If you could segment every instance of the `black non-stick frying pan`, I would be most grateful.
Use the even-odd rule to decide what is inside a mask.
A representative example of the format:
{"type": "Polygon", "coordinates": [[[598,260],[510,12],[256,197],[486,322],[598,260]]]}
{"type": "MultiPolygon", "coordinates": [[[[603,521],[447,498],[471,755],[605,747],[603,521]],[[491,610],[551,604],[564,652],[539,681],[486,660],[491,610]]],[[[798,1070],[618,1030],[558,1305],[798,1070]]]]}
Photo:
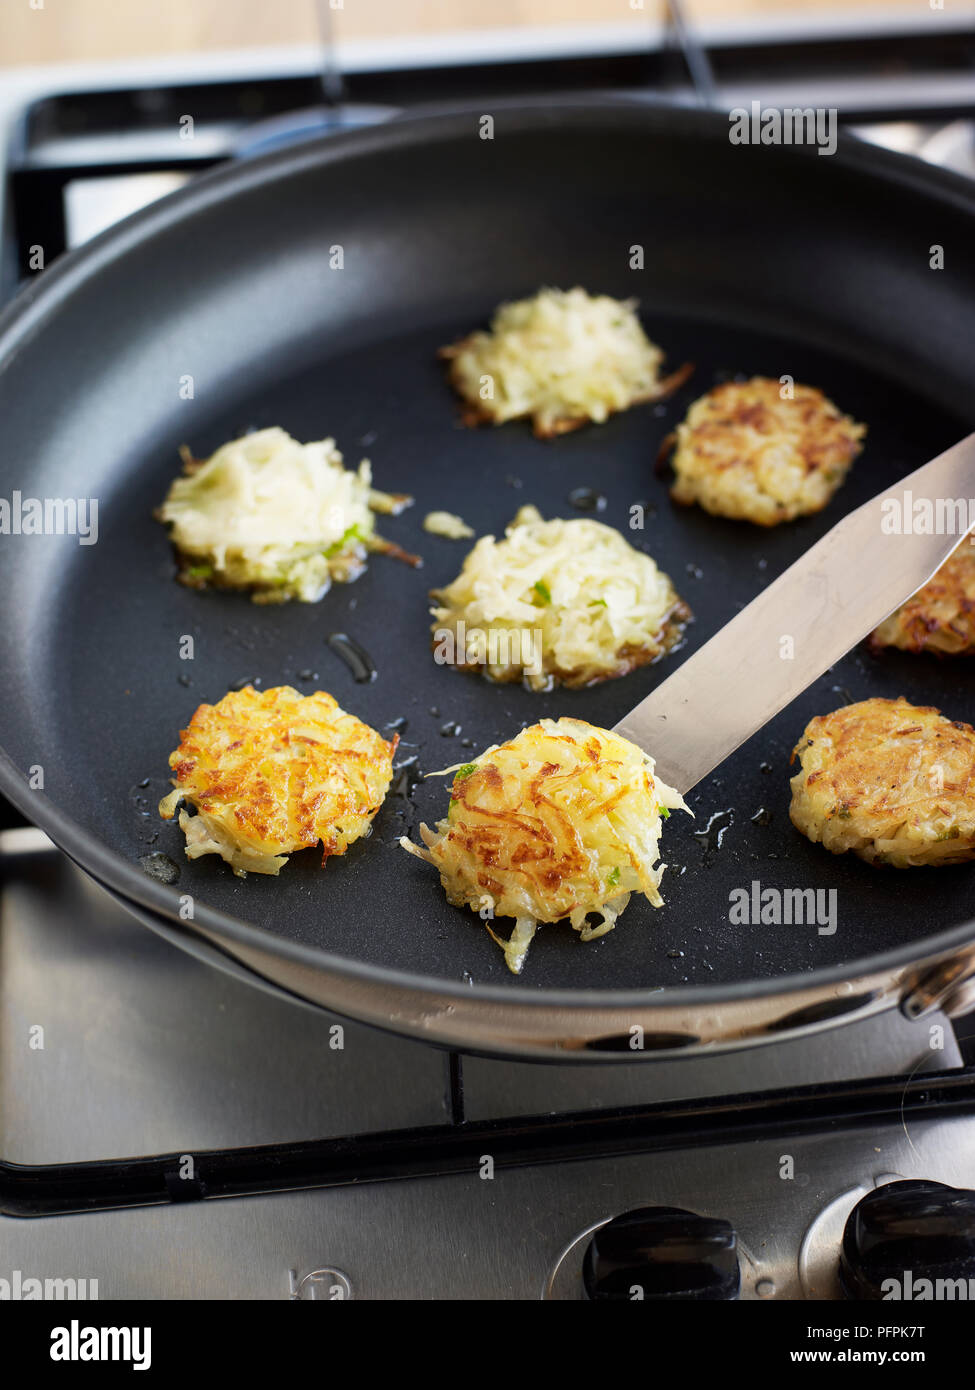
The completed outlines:
{"type": "Polygon", "coordinates": [[[854,698],[900,695],[975,719],[972,666],[857,649],[692,793],[695,820],[674,814],[665,828],[665,908],[634,901],[613,933],[587,945],[566,925],[543,928],[518,979],[473,914],[448,907],[433,871],[398,849],[397,838],[444,814],[446,783],[413,776],[458,762],[542,716],[571,714],[608,727],[848,510],[930,458],[973,428],[975,198],[962,181],[847,140],[832,157],[808,148],[731,146],[726,118],[609,102],[495,109],[494,140],[480,139],[479,113],[432,117],[318,142],[205,176],[67,258],[24,292],[3,320],[0,342],[1,496],[98,498],[98,544],[83,546],[70,536],[0,536],[3,684],[1,789],[76,860],[155,926],[308,1000],[434,1041],[528,1056],[623,1054],[736,1044],[886,1007],[912,991],[910,1009],[938,999],[969,958],[975,867],[886,872],[812,846],[789,825],[789,754],[808,718],[854,698]],[[422,516],[443,507],[496,535],[527,501],[549,516],[578,516],[569,495],[583,487],[606,497],[600,517],[652,552],[696,613],[684,647],[659,664],[590,690],[535,694],[439,668],[430,657],[427,591],[456,574],[467,546],[423,533],[422,516]],[[366,839],[323,869],[317,851],[296,855],[278,878],[237,879],[219,859],[184,860],[181,833],[154,813],[168,785],[167,757],[195,707],[245,680],[325,690],[376,728],[405,718],[400,758],[412,757],[366,839]],[[152,517],[188,443],[199,457],[243,430],[275,424],[304,440],[334,435],[349,464],[370,456],[378,486],[414,493],[417,506],[380,529],[426,562],[420,572],[376,556],[364,577],[314,605],[254,606],[243,596],[180,588],[166,532],[152,517]],[[496,304],[552,284],[639,298],[649,335],[695,374],[673,399],[545,443],[522,425],[464,430],[435,349],[483,323],[496,304]],[[866,447],[844,488],[823,514],[769,531],[674,507],[653,463],[661,440],[697,394],[736,373],[790,376],[817,386],[870,429],[866,447]],[[836,889],[836,929],[730,924],[729,894],[756,881],[764,887],[836,889]],[[345,632],[372,655],[379,677],[360,684],[327,639],[345,632]],[[161,852],[182,865],[174,886],[149,877],[139,861],[161,852]],[[645,529],[628,528],[635,503],[644,505],[645,529]]]}

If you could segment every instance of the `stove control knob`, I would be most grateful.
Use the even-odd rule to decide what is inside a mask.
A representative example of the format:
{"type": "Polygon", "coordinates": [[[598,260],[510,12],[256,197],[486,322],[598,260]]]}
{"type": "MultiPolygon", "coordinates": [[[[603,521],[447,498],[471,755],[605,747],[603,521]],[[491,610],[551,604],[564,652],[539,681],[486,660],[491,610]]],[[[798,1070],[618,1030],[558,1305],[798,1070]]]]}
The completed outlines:
{"type": "Polygon", "coordinates": [[[584,1258],[583,1279],[586,1296],[592,1300],[672,1299],[733,1300],[739,1297],[740,1279],[736,1234],[730,1223],[672,1207],[651,1207],[630,1211],[608,1222],[595,1233],[584,1258]]]}
{"type": "Polygon", "coordinates": [[[888,1295],[900,1298],[935,1297],[937,1280],[975,1280],[975,1193],[931,1181],[905,1180],[885,1184],[863,1197],[851,1211],[844,1230],[840,1262],[840,1282],[847,1297],[860,1300],[882,1300],[888,1295]],[[929,1294],[921,1284],[921,1279],[932,1284],[929,1294]]]}

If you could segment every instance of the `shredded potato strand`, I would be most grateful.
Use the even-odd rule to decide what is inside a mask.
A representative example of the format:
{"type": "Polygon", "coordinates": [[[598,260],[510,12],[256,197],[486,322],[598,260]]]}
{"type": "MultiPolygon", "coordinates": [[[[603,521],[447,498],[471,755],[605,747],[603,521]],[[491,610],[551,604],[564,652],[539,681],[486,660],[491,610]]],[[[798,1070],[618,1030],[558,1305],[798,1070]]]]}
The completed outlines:
{"type": "Polygon", "coordinates": [[[256,602],[282,602],[292,598],[311,603],[321,598],[333,582],[353,580],[364,568],[368,551],[380,545],[374,530],[373,508],[394,512],[411,499],[373,492],[369,460],[363,460],[356,471],[347,470],[333,439],[301,444],[277,427],[255,432],[225,444],[203,463],[188,459],[186,476],[176,479],[156,516],[171,527],[171,537],[182,560],[181,578],[190,585],[210,584],[251,589],[256,602]]]}
{"type": "Polygon", "coordinates": [[[801,832],[833,853],[852,852],[867,862],[901,868],[955,864],[975,858],[975,732],[969,724],[950,720],[933,707],[912,705],[906,700],[875,698],[843,707],[809,722],[794,753],[802,768],[792,780],[791,820],[801,832]]]}
{"type": "Polygon", "coordinates": [[[500,423],[524,416],[532,417],[536,434],[544,437],[562,433],[587,421],[602,422],[612,413],[661,395],[666,389],[659,376],[664,353],[644,335],[633,300],[620,301],[604,295],[591,295],[579,287],[570,290],[544,289],[531,298],[501,305],[494,315],[489,332],[479,331],[441,351],[450,364],[450,380],[468,404],[468,423],[482,419],[500,423]]]}
{"type": "Polygon", "coordinates": [[[671,462],[676,476],[670,495],[680,504],[696,503],[710,513],[769,527],[823,509],[843,482],[861,447],[866,428],[841,412],[819,389],[799,384],[784,387],[778,380],[756,377],[747,381],[722,383],[694,402],[664,446],[676,445],[671,462]]]}
{"type": "Polygon", "coordinates": [[[343,854],[353,841],[367,833],[392,780],[392,760],[396,745],[344,710],[325,691],[304,697],[288,686],[259,691],[247,686],[212,705],[200,704],[170,759],[175,790],[160,803],[160,815],[171,820],[180,801],[186,801],[198,811],[192,818],[184,809],[178,821],[185,834],[188,858],[218,853],[240,874],[250,871],[277,875],[291,852],[321,843],[324,856],[343,854]]]}
{"type": "Polygon", "coordinates": [[[664,866],[658,863],[662,808],[686,808],[680,795],[654,777],[653,760],[626,740],[578,719],[543,720],[461,768],[454,779],[448,816],[434,827],[420,826],[423,849],[403,838],[401,846],[436,867],[450,903],[488,913],[487,922],[505,916],[515,918],[516,927],[507,942],[489,924],[487,929],[504,950],[509,967],[519,972],[538,923],[567,919],[586,942],[610,932],[634,892],[643,894],[655,907],[662,904],[659,887],[664,866]],[[589,914],[599,914],[598,923],[588,923],[589,914]]]}
{"type": "Polygon", "coordinates": [[[457,634],[457,663],[500,681],[521,680],[532,689],[545,690],[556,681],[574,688],[616,677],[657,658],[670,649],[690,611],[649,555],[633,548],[616,529],[590,519],[544,521],[536,507],[522,507],[500,542],[492,536],[482,537],[466,557],[458,578],[432,595],[434,653],[443,633],[457,634]]]}

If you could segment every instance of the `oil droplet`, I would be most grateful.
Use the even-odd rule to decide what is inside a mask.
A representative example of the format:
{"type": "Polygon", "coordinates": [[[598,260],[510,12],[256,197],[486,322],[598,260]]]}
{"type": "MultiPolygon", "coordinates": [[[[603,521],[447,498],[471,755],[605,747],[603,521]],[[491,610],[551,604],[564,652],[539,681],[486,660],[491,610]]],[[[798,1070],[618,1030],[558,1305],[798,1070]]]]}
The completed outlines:
{"type": "Polygon", "coordinates": [[[232,691],[239,692],[248,686],[259,687],[262,683],[262,677],[243,677],[232,684],[230,688],[232,691]]]}
{"type": "Polygon", "coordinates": [[[304,682],[316,682],[320,680],[319,673],[308,669],[304,669],[297,673],[297,680],[304,682]]]}
{"type": "Polygon", "coordinates": [[[732,809],[713,813],[703,830],[692,832],[693,836],[703,845],[706,854],[721,847],[725,833],[733,823],[734,813],[732,809]]]}
{"type": "Polygon", "coordinates": [[[701,579],[704,573],[703,569],[697,565],[689,561],[686,566],[686,572],[692,577],[696,579],[701,579]]]}
{"type": "Polygon", "coordinates": [[[441,736],[446,737],[453,737],[459,735],[461,731],[461,726],[453,721],[447,721],[439,730],[441,736]]]}
{"type": "Polygon", "coordinates": [[[418,754],[413,753],[394,762],[393,767],[394,776],[390,789],[390,794],[397,796],[405,796],[421,777],[418,768],[418,754]]]}
{"type": "Polygon", "coordinates": [[[763,774],[768,775],[772,773],[773,769],[771,764],[765,761],[762,761],[759,766],[759,771],[763,774]]]}
{"type": "Polygon", "coordinates": [[[417,814],[417,809],[412,799],[413,790],[423,777],[418,765],[418,755],[414,753],[393,763],[393,776],[387,797],[400,800],[401,805],[394,810],[395,817],[402,822],[393,839],[387,843],[397,844],[400,833],[410,833],[417,814]]]}
{"type": "Polygon", "coordinates": [[[389,721],[383,726],[385,730],[394,733],[404,733],[407,726],[407,716],[399,716],[389,721]]]}
{"type": "Polygon", "coordinates": [[[348,667],[357,683],[367,683],[376,679],[377,669],[369,654],[356,642],[345,633],[332,633],[327,639],[328,646],[339,655],[348,667]]]}
{"type": "Polygon", "coordinates": [[[140,857],[139,863],[143,870],[149,877],[166,884],[175,884],[180,876],[180,867],[167,855],[158,851],[140,857]]]}
{"type": "Polygon", "coordinates": [[[852,704],[857,702],[854,697],[845,686],[837,685],[831,686],[831,691],[842,696],[845,704],[852,704]]]}
{"type": "Polygon", "coordinates": [[[758,810],[751,818],[752,823],[759,826],[768,826],[772,820],[772,814],[766,807],[762,806],[758,810]]]}
{"type": "Polygon", "coordinates": [[[577,487],[570,492],[567,499],[570,505],[583,512],[603,512],[607,506],[607,499],[605,495],[590,487],[577,487]]]}
{"type": "Polygon", "coordinates": [[[129,798],[136,815],[141,820],[148,820],[151,815],[150,805],[151,793],[147,794],[151,779],[146,778],[129,790],[129,798]]]}

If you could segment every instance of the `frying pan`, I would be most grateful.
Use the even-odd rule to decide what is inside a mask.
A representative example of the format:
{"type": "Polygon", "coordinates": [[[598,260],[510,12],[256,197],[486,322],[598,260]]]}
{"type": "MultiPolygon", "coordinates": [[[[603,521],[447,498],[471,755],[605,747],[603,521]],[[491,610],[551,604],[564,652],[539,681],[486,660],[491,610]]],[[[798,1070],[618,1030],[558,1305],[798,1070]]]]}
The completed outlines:
{"type": "Polygon", "coordinates": [[[725,118],[617,101],[495,107],[494,139],[480,139],[480,111],[439,115],[318,141],[207,175],[64,259],[22,294],[0,324],[1,496],[98,498],[99,541],[83,547],[70,535],[0,537],[3,684],[1,788],[22,811],[144,920],[189,948],[338,1013],[456,1047],[525,1057],[611,1059],[737,1047],[899,1005],[914,1014],[943,1001],[973,966],[972,869],[882,871],[811,845],[788,822],[790,752],[808,719],[853,698],[902,695],[969,721],[975,714],[971,664],[855,650],[727,761],[665,826],[665,908],[634,901],[613,933],[586,945],[565,924],[543,928],[518,979],[473,914],[448,907],[434,873],[394,843],[444,813],[446,783],[413,777],[460,761],[545,715],[571,714],[608,728],[841,516],[972,429],[975,200],[963,181],[845,139],[829,158],[810,148],[731,146],[725,118]],[[547,517],[578,515],[568,497],[582,487],[606,499],[599,516],[652,553],[695,611],[684,647],[659,664],[589,690],[537,694],[439,668],[430,657],[427,590],[455,576],[467,546],[422,532],[423,515],[442,507],[495,534],[529,501],[547,517]],[[400,757],[412,757],[366,839],[323,869],[315,850],[294,856],[279,878],[238,879],[216,858],[186,862],[179,830],[156,819],[155,803],[168,788],[168,755],[195,707],[246,680],[324,689],[376,728],[405,718],[400,757]],[[417,506],[380,529],[426,562],[419,572],[378,556],[353,586],[336,585],[319,605],[253,606],[245,596],[180,588],[165,530],[152,518],[187,442],[199,457],[242,430],[274,424],[305,440],[334,435],[349,464],[370,456],[378,486],[414,493],[417,506]],[[695,374],[675,397],[552,441],[537,441],[524,424],[464,430],[435,350],[484,322],[496,304],[547,284],[638,297],[647,328],[674,367],[691,360],[695,374]],[[653,464],[660,442],[697,394],[737,372],[814,383],[870,430],[848,482],[823,514],[768,531],[674,507],[653,464]],[[730,893],[757,881],[764,887],[836,890],[836,928],[729,924],[730,893]],[[379,676],[360,684],[327,639],[347,633],[371,655],[379,676]],[[160,852],[182,865],[175,885],[148,877],[139,860],[160,852]],[[944,269],[931,269],[932,245],[944,247],[944,269]]]}

